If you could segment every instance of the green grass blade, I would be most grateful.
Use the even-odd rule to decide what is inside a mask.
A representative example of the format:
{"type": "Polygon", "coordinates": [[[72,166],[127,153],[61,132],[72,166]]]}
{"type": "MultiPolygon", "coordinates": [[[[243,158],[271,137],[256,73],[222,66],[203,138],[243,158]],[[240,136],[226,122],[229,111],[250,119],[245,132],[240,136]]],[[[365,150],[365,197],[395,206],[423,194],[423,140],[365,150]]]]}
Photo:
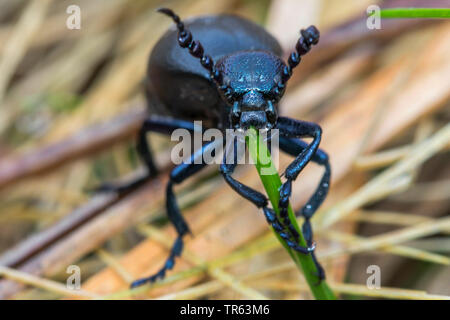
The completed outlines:
{"type": "MultiPolygon", "coordinates": [[[[279,189],[282,183],[279,175],[272,161],[271,156],[266,144],[255,129],[251,128],[248,132],[247,139],[249,151],[259,175],[273,208],[278,216],[279,212],[278,205],[279,199],[279,189]]],[[[319,281],[316,268],[311,256],[300,253],[291,249],[281,237],[274,231],[278,239],[291,256],[298,268],[302,271],[314,297],[321,300],[335,300],[336,298],[325,280],[319,281]]],[[[292,208],[289,204],[288,212],[290,221],[299,234],[299,244],[306,247],[306,242],[298,225],[292,208]]]]}
{"type": "Polygon", "coordinates": [[[380,10],[380,17],[385,19],[398,18],[450,18],[450,9],[446,8],[393,8],[391,9],[384,9],[380,10]]]}

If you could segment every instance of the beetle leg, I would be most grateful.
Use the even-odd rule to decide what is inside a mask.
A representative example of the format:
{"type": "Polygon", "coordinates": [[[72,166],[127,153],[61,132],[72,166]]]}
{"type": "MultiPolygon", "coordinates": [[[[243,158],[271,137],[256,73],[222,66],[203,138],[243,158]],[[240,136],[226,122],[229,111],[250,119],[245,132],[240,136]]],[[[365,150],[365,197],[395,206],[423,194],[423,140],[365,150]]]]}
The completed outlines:
{"type": "Polygon", "coordinates": [[[151,116],[144,120],[137,137],[137,147],[138,155],[145,164],[147,172],[142,176],[137,178],[133,181],[121,184],[117,184],[107,183],[103,184],[94,190],[96,192],[116,192],[120,194],[123,194],[128,192],[143,184],[151,178],[157,175],[158,170],[154,162],[154,159],[151,150],[150,144],[146,136],[148,132],[155,132],[170,135],[175,129],[182,128],[192,132],[200,129],[195,127],[195,126],[192,122],[175,119],[169,117],[155,116],[151,116]]]}
{"type": "MultiPolygon", "coordinates": [[[[318,148],[311,160],[312,161],[324,167],[325,170],[319,184],[314,193],[307,202],[296,214],[298,216],[300,215],[305,219],[302,227],[302,232],[309,246],[313,243],[313,235],[310,220],[327,195],[330,183],[331,171],[328,156],[325,152],[318,148]]],[[[280,137],[279,146],[281,150],[294,157],[300,154],[307,148],[308,144],[300,139],[292,138],[280,137]]],[[[325,274],[322,268],[313,254],[315,263],[318,270],[318,275],[321,279],[325,277],[325,274]]]]}
{"type": "MultiPolygon", "coordinates": [[[[233,162],[231,164],[226,162],[226,151],[224,155],[224,160],[220,167],[220,170],[225,180],[233,190],[246,199],[251,202],[259,208],[262,208],[267,221],[280,236],[285,240],[287,245],[293,249],[302,253],[306,254],[310,253],[314,250],[315,246],[303,247],[298,244],[298,240],[299,234],[291,224],[279,220],[274,210],[267,207],[268,203],[267,197],[261,193],[243,184],[232,177],[232,173],[233,173],[237,164],[237,152],[234,152],[235,157],[233,162]]],[[[236,149],[236,140],[234,143],[236,149]]]]}
{"type": "MultiPolygon", "coordinates": [[[[283,117],[278,118],[277,128],[280,130],[280,136],[289,137],[312,137],[313,141],[305,146],[296,156],[294,160],[286,169],[284,173],[286,180],[282,185],[280,189],[280,202],[279,200],[280,216],[283,219],[287,219],[288,214],[287,210],[288,208],[289,198],[292,192],[292,183],[304,168],[312,159],[316,153],[321,139],[321,130],[320,126],[314,123],[296,120],[283,117]]],[[[315,210],[311,210],[313,205],[317,207],[321,204],[320,198],[323,202],[323,198],[313,196],[314,202],[309,204],[306,213],[310,214],[308,219],[305,220],[302,230],[309,246],[313,245],[312,236],[312,230],[309,219],[311,217],[315,210]]],[[[325,277],[323,269],[318,262],[314,254],[313,257],[318,271],[317,276],[321,279],[325,277]]],[[[321,190],[326,186],[327,189],[329,184],[326,182],[328,178],[326,173],[324,183],[321,190]]]]}
{"type": "Polygon", "coordinates": [[[182,215],[177,203],[175,195],[173,191],[173,185],[178,184],[197,173],[207,165],[203,160],[203,156],[204,152],[218,143],[222,141],[214,141],[206,144],[192,155],[188,161],[181,164],[176,167],[171,171],[166,191],[166,206],[168,217],[172,224],[174,225],[177,232],[177,237],[172,247],[169,255],[163,267],[157,272],[151,276],[134,281],[131,285],[131,287],[136,287],[146,283],[151,282],[164,278],[167,271],[173,268],[175,263],[175,258],[181,255],[183,248],[183,236],[190,231],[188,225],[182,215]],[[197,159],[202,159],[201,164],[197,159]]]}
{"type": "Polygon", "coordinates": [[[280,203],[279,201],[280,210],[287,210],[287,206],[292,189],[292,182],[296,179],[299,174],[309,162],[317,151],[321,137],[321,129],[317,124],[281,117],[278,120],[277,127],[280,131],[280,136],[293,137],[299,137],[308,136],[313,138],[313,141],[297,155],[293,162],[286,168],[284,175],[287,181],[280,187],[280,203]]]}

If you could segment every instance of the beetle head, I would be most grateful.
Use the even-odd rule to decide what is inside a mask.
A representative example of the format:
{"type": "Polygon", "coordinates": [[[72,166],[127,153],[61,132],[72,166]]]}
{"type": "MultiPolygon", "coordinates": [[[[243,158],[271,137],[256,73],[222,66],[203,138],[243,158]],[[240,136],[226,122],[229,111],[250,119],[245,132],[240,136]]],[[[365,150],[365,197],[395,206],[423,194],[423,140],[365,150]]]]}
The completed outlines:
{"type": "Polygon", "coordinates": [[[263,51],[244,51],[223,57],[216,65],[216,69],[221,75],[220,80],[219,91],[222,97],[230,107],[230,121],[233,128],[247,129],[252,126],[258,129],[269,129],[275,126],[277,119],[277,104],[284,92],[284,84],[280,87],[282,72],[285,65],[281,59],[273,54],[263,51]]]}

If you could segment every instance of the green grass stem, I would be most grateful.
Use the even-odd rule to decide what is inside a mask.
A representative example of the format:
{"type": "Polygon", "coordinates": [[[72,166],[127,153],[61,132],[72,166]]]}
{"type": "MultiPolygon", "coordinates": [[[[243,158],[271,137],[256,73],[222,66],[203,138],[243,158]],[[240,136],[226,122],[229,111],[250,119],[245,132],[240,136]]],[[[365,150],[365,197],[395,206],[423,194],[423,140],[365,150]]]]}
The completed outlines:
{"type": "MultiPolygon", "coordinates": [[[[400,18],[450,18],[450,8],[392,8],[390,9],[384,9],[380,10],[380,17],[385,19],[400,18]]],[[[370,14],[373,15],[374,13],[370,14]]]]}

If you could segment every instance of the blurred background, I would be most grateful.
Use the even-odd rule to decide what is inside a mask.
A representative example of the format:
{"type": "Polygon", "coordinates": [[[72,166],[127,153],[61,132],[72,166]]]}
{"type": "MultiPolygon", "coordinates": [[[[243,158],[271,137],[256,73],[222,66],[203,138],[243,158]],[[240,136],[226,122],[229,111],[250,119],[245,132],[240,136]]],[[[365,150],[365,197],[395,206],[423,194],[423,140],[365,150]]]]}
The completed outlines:
{"type": "MultiPolygon", "coordinates": [[[[129,283],[134,279],[151,274],[161,267],[176,233],[165,217],[163,190],[170,167],[170,139],[156,135],[149,137],[163,171],[159,176],[134,192],[122,198],[112,194],[93,194],[88,191],[106,181],[122,181],[140,173],[143,169],[135,151],[134,136],[146,114],[143,84],[148,56],[152,47],[172,22],[154,11],[159,6],[171,7],[183,18],[209,14],[230,13],[245,17],[267,28],[280,42],[287,56],[293,49],[301,28],[314,24],[321,30],[321,39],[296,70],[281,104],[282,115],[318,122],[324,131],[321,147],[329,153],[333,171],[331,192],[313,221],[319,258],[326,270],[329,284],[342,299],[440,299],[450,297],[450,164],[450,21],[420,19],[382,20],[380,29],[368,28],[365,10],[372,4],[388,7],[450,7],[450,1],[280,0],[161,1],[143,0],[0,0],[0,299],[112,298],[133,299],[159,298],[166,299],[311,299],[304,279],[268,227],[261,212],[235,194],[223,181],[214,165],[178,187],[179,201],[194,234],[186,237],[186,250],[164,282],[128,291],[129,283]],[[69,29],[66,24],[73,11],[66,11],[71,4],[80,7],[81,29],[69,29]],[[81,290],[69,290],[65,282],[79,270],[81,277],[81,290]]],[[[297,179],[292,198],[293,208],[300,209],[320,179],[321,168],[311,163],[297,179]]],[[[263,191],[255,170],[250,165],[237,169],[237,178],[263,191]]],[[[280,171],[290,162],[289,157],[281,156],[280,171]]]]}

